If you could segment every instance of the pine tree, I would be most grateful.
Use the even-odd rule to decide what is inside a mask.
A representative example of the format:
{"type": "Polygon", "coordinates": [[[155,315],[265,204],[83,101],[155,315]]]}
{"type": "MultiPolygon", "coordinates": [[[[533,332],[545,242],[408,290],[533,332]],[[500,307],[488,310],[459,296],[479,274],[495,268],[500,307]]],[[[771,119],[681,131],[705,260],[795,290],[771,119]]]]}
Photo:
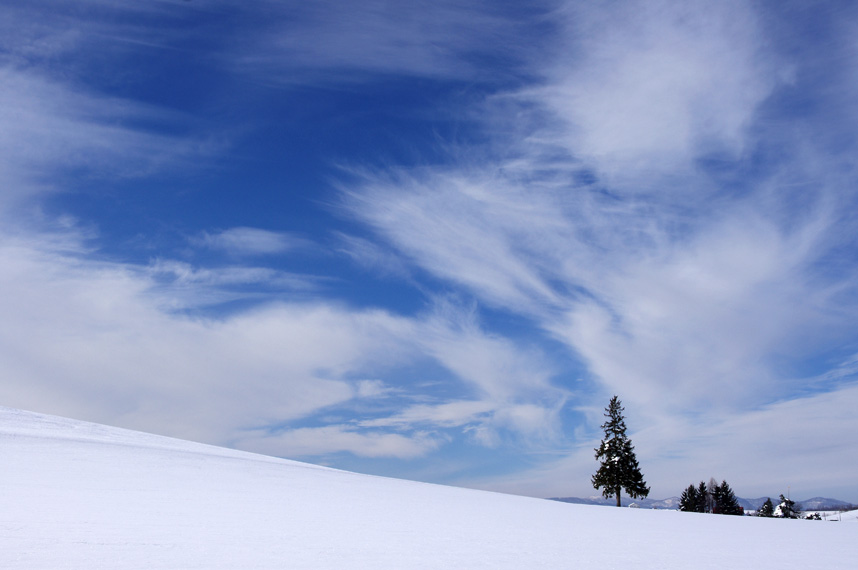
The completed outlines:
{"type": "Polygon", "coordinates": [[[736,496],[726,481],[722,480],[721,484],[716,486],[715,491],[715,512],[719,514],[734,515],[743,515],[743,509],[738,503],[736,496]]]}
{"type": "Polygon", "coordinates": [[[692,484],[683,491],[680,497],[680,502],[679,507],[680,511],[691,512],[697,512],[699,502],[698,491],[696,487],[692,484]]]}
{"type": "Polygon", "coordinates": [[[757,512],[757,516],[764,517],[774,517],[774,507],[771,499],[767,497],[766,500],[757,512]]]}
{"type": "Polygon", "coordinates": [[[705,483],[701,481],[697,489],[697,496],[698,500],[696,512],[704,513],[708,512],[707,507],[709,503],[709,492],[705,483]]]}
{"type": "Polygon", "coordinates": [[[721,514],[721,504],[723,500],[721,486],[714,481],[714,478],[711,477],[709,487],[711,495],[711,512],[714,514],[721,514]]]}
{"type": "Polygon", "coordinates": [[[723,480],[720,485],[715,482],[714,478],[710,478],[708,485],[701,481],[697,488],[692,484],[682,492],[680,499],[680,511],[740,515],[744,514],[743,508],[739,505],[738,500],[727,482],[723,480]]]}
{"type": "Polygon", "coordinates": [[[602,488],[604,498],[616,497],[616,505],[621,507],[621,490],[625,489],[632,498],[645,497],[649,494],[649,489],[644,480],[630,440],[625,433],[627,429],[623,414],[624,409],[616,394],[610,402],[605,415],[608,419],[601,427],[604,431],[605,436],[596,450],[596,459],[600,461],[600,467],[592,478],[594,488],[602,488]]]}

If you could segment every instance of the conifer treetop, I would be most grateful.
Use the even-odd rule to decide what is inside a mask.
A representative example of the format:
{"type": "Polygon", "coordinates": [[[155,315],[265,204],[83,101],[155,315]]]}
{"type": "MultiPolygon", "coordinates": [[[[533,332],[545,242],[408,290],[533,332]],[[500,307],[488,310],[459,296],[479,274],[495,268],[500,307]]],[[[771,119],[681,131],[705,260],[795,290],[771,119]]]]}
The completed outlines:
{"type": "Polygon", "coordinates": [[[602,493],[605,498],[616,497],[617,506],[621,505],[620,493],[623,488],[633,498],[646,497],[650,491],[644,480],[634,452],[634,447],[626,434],[627,429],[623,414],[624,410],[618,396],[614,395],[604,413],[607,419],[601,426],[605,435],[596,451],[596,459],[600,461],[600,466],[591,481],[595,489],[602,488],[602,493]]]}

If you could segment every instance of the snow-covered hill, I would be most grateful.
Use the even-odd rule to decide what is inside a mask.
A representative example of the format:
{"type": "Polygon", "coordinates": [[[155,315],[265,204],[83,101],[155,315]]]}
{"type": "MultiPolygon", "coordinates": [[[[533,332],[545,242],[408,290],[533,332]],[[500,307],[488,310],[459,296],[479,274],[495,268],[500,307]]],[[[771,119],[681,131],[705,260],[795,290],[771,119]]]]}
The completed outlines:
{"type": "Polygon", "coordinates": [[[0,568],[9,569],[317,569],[370,569],[677,568],[805,568],[823,564],[828,568],[852,568],[858,548],[853,524],[729,517],[651,510],[619,509],[577,505],[354,474],[305,464],[0,407],[0,568]]]}

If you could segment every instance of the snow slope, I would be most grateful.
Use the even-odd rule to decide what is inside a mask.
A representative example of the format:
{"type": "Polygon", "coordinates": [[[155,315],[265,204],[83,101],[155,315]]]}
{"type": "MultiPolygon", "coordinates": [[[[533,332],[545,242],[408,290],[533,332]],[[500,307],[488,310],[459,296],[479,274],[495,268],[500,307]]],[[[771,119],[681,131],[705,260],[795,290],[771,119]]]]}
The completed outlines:
{"type": "Polygon", "coordinates": [[[688,568],[806,568],[824,564],[828,568],[853,568],[858,550],[858,524],[761,519],[577,505],[355,474],[294,462],[0,407],[0,568],[9,569],[318,569],[383,569],[688,568]]]}
{"type": "MultiPolygon", "coordinates": [[[[858,510],[853,510],[849,511],[813,511],[819,513],[822,519],[828,521],[853,522],[858,522],[858,510]]],[[[810,514],[806,512],[801,514],[803,515],[810,514]]]]}

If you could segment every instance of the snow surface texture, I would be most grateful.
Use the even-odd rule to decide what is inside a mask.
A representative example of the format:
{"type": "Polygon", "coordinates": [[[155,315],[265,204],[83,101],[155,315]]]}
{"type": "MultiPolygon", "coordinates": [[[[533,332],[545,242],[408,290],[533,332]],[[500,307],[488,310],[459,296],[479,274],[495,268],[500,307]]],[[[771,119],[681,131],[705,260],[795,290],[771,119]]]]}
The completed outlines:
{"type": "Polygon", "coordinates": [[[130,569],[405,569],[668,568],[854,568],[858,546],[858,524],[779,520],[579,505],[355,474],[316,466],[0,407],[0,444],[3,465],[0,475],[0,568],[73,569],[130,569]]]}

